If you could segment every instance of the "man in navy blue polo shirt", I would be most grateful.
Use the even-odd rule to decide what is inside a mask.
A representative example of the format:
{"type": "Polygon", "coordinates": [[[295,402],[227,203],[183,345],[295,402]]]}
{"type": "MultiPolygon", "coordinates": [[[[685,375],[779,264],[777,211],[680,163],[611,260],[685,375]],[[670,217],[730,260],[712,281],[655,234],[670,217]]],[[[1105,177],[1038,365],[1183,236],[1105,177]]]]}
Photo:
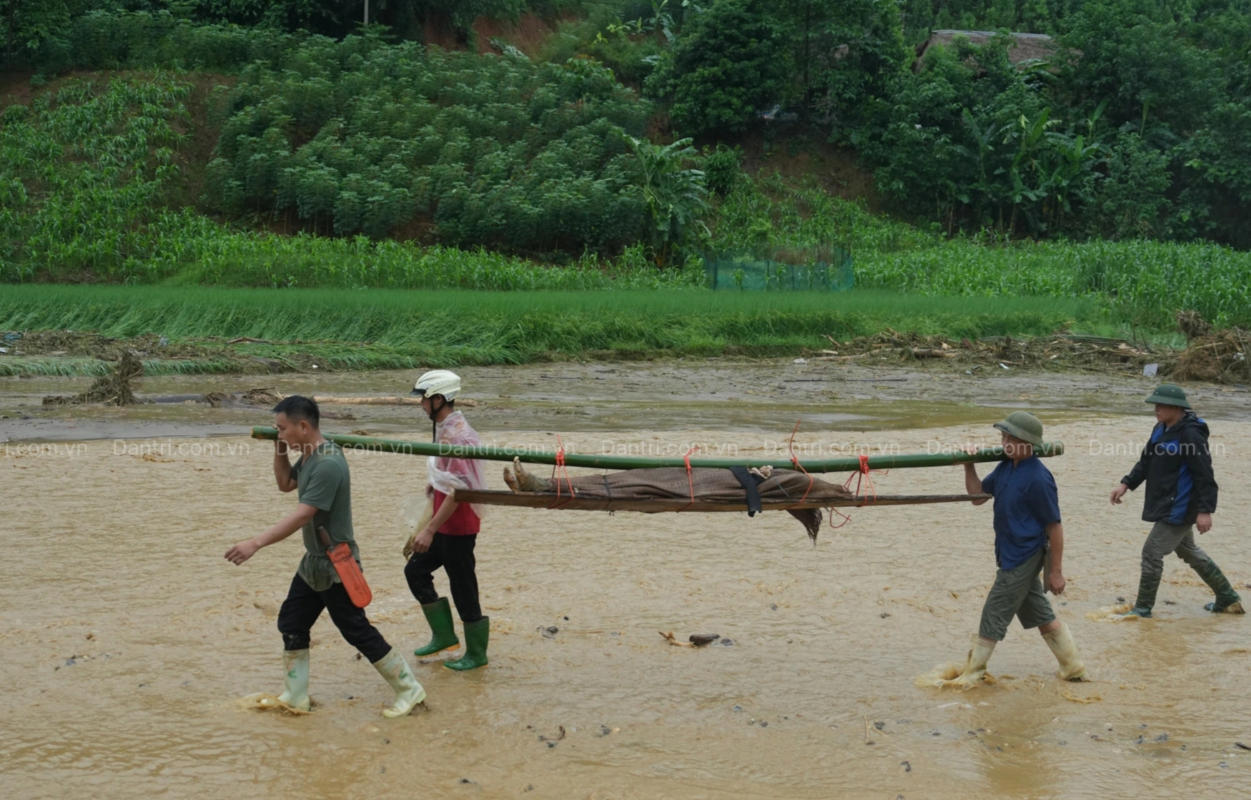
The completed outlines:
{"type": "Polygon", "coordinates": [[[995,553],[998,566],[997,576],[984,605],[978,634],[972,637],[972,646],[961,676],[941,684],[968,687],[983,681],[988,661],[997,643],[1003,640],[1014,615],[1026,629],[1037,628],[1061,665],[1057,677],[1071,681],[1084,680],[1086,672],[1066,624],[1057,620],[1044,591],[1060,595],[1066,586],[1062,571],[1063,535],[1056,484],[1051,473],[1035,454],[1034,447],[1042,444],[1043,424],[1028,412],[1015,412],[993,427],[1001,430],[1005,459],[983,480],[978,478],[974,463],[964,463],[966,490],[971,494],[988,494],[994,498],[995,553]],[[1042,573],[1046,586],[1039,580],[1042,573]]]}

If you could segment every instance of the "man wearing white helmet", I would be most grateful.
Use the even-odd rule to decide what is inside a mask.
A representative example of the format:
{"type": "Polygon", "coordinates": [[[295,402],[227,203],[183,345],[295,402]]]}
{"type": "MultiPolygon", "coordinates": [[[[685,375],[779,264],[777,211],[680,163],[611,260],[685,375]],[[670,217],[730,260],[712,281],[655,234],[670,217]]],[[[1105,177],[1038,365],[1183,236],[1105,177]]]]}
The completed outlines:
{"type": "MultiPolygon", "coordinates": [[[[454,604],[465,628],[466,650],[461,658],[444,662],[444,666],[458,671],[486,666],[490,619],[482,615],[475,566],[474,548],[480,528],[481,507],[456,502],[449,497],[455,489],[487,489],[485,475],[480,460],[430,457],[427,464],[429,482],[425,492],[431,501],[432,515],[427,523],[418,530],[411,544],[411,557],[405,569],[405,575],[414,596],[420,604],[433,633],[430,642],[414,651],[419,658],[459,647],[447,598],[440,598],[434,586],[433,573],[441,567],[447,575],[454,604]]],[[[448,370],[435,370],[423,374],[416,383],[412,393],[422,398],[422,407],[433,422],[433,441],[455,446],[481,446],[481,441],[460,412],[455,409],[455,400],[461,390],[461,379],[448,370]]]]}

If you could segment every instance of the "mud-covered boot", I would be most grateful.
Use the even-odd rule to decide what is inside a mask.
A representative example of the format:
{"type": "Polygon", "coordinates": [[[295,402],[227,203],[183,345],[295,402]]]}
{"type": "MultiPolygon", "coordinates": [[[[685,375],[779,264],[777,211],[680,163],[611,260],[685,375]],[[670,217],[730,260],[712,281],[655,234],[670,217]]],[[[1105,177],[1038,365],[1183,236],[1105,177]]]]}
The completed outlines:
{"type": "Polygon", "coordinates": [[[1133,608],[1123,616],[1129,617],[1133,616],[1148,619],[1153,616],[1153,609],[1162,575],[1149,575],[1145,573],[1141,575],[1137,598],[1133,608]]]}
{"type": "Polygon", "coordinates": [[[308,694],[309,676],[309,649],[293,651],[284,651],[285,689],[278,699],[282,703],[292,708],[307,712],[310,710],[310,699],[308,694]]]}
{"type": "Polygon", "coordinates": [[[414,655],[418,657],[427,657],[459,646],[460,641],[455,633],[451,608],[447,598],[439,598],[435,602],[421,606],[423,612],[432,631],[432,638],[427,644],[414,650],[414,655]]]}
{"type": "Polygon", "coordinates": [[[1205,605],[1205,610],[1215,613],[1245,614],[1239,594],[1235,591],[1224,573],[1213,561],[1209,560],[1205,568],[1199,572],[1200,576],[1204,581],[1215,593],[1215,601],[1205,605]]]}
{"type": "Polygon", "coordinates": [[[1076,645],[1066,624],[1061,623],[1060,627],[1042,635],[1044,639],[1060,664],[1060,669],[1057,675],[1063,680],[1075,682],[1086,680],[1086,669],[1079,657],[1076,645]]]}
{"type": "Polygon", "coordinates": [[[938,686],[962,689],[966,689],[977,685],[985,680],[987,664],[998,642],[985,639],[978,635],[971,635],[972,646],[966,658],[966,662],[960,675],[952,679],[938,681],[938,686]]]}
{"type": "Polygon", "coordinates": [[[382,712],[384,717],[395,718],[408,715],[416,705],[424,701],[427,695],[421,684],[417,681],[402,654],[393,648],[386,657],[373,664],[395,692],[396,696],[394,704],[382,712]]]}
{"type": "Polygon", "coordinates": [[[487,651],[489,636],[489,618],[484,616],[478,621],[464,624],[466,652],[460,659],[445,661],[444,666],[451,669],[461,671],[468,670],[488,665],[487,651]]]}

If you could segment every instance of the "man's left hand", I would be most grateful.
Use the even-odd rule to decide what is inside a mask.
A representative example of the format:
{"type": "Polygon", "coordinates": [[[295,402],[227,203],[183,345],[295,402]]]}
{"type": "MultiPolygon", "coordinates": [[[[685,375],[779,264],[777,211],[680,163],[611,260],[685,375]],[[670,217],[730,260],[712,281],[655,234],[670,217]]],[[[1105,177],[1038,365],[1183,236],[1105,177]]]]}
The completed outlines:
{"type": "Polygon", "coordinates": [[[1048,584],[1047,588],[1052,594],[1057,596],[1062,594],[1066,586],[1066,580],[1060,572],[1056,571],[1052,571],[1048,579],[1048,584]]]}
{"type": "Polygon", "coordinates": [[[253,556],[261,548],[252,538],[238,543],[232,546],[225,555],[225,558],[236,565],[241,565],[253,556]]]}
{"type": "Polygon", "coordinates": [[[1211,514],[1207,512],[1202,512],[1198,514],[1196,521],[1196,526],[1200,534],[1208,532],[1212,527],[1212,521],[1211,514]]]}

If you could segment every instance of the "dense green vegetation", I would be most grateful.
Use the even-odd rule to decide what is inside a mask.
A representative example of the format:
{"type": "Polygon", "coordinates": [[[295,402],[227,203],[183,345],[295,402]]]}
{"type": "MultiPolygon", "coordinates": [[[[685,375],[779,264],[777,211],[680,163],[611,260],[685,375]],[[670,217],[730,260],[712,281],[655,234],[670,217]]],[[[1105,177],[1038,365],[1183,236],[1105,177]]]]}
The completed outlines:
{"type": "MultiPolygon", "coordinates": [[[[168,72],[122,78],[71,81],[28,106],[10,106],[0,129],[0,181],[5,201],[0,209],[0,279],[11,282],[45,279],[263,287],[539,289],[694,288],[703,284],[699,266],[657,271],[637,245],[610,263],[587,257],[561,267],[542,267],[498,252],[474,251],[354,237],[285,236],[226,228],[189,210],[170,211],[164,202],[181,190],[178,156],[190,83],[168,72]]],[[[720,248],[749,250],[801,241],[840,241],[853,249],[859,285],[926,295],[1088,297],[1110,322],[1168,328],[1174,310],[1188,307],[1221,324],[1251,321],[1251,303],[1244,276],[1251,273],[1251,255],[1215,245],[1153,242],[1007,243],[961,237],[954,239],[869,214],[860,206],[833,198],[815,185],[797,187],[775,177],[736,181],[728,194],[714,199],[716,229],[707,236],[720,248]]],[[[676,199],[654,190],[643,207],[668,216],[676,199]]],[[[675,176],[657,175],[650,182],[656,187],[670,186],[675,176]]],[[[677,217],[662,223],[670,231],[692,221],[677,217]]]]}
{"type": "MultiPolygon", "coordinates": [[[[0,280],[14,282],[42,279],[147,283],[178,277],[184,282],[250,286],[305,286],[514,289],[656,288],[691,285],[692,275],[679,271],[658,272],[644,259],[640,247],[629,248],[612,265],[585,257],[562,269],[544,268],[500,253],[439,247],[421,248],[392,241],[304,235],[289,237],[226,228],[189,209],[172,209],[168,206],[185,188],[185,172],[177,151],[187,140],[189,81],[169,72],[102,80],[74,80],[28,106],[10,105],[0,120],[0,280]]],[[[258,172],[268,170],[261,159],[252,159],[258,172]]]]}
{"type": "Polygon", "coordinates": [[[1193,309],[1217,325],[1251,324],[1251,291],[1246,282],[1251,273],[1251,254],[1208,243],[1091,240],[1086,242],[1025,241],[1009,242],[990,234],[950,239],[936,231],[928,232],[867,213],[861,206],[833,198],[816,186],[796,187],[775,177],[745,183],[722,202],[718,211],[718,239],[730,246],[749,248],[758,244],[834,240],[846,243],[854,253],[857,286],[937,296],[1089,298],[1103,309],[1109,321],[1163,330],[1172,328],[1177,309],[1193,309]]]}
{"type": "MultiPolygon", "coordinates": [[[[1251,225],[1251,0],[916,0],[636,2],[632,0],[406,0],[373,10],[382,26],[360,27],[360,3],[280,0],[0,0],[5,68],[33,70],[29,98],[0,113],[0,280],[220,286],[502,290],[699,289],[701,253],[835,242],[852,248],[859,287],[933,297],[1018,297],[1082,302],[1084,324],[1171,327],[1175,311],[1191,308],[1217,324],[1251,324],[1251,225]],[[770,152],[806,139],[853,147],[895,216],[876,216],[825,191],[821,174],[798,179],[743,171],[741,143],[770,152]],[[1010,38],[933,48],[915,65],[912,50],[936,26],[1046,31],[1058,46],[1042,63],[1012,63],[1010,38]],[[478,16],[515,19],[527,13],[543,18],[551,35],[527,51],[473,32],[478,16]],[[430,36],[471,52],[424,46],[430,36]]],[[[737,319],[736,298],[692,301],[685,290],[669,301],[737,319]]],[[[645,341],[624,329],[585,344],[645,341]]],[[[736,342],[731,335],[686,332],[690,342],[736,342]]],[[[817,329],[797,320],[797,342],[817,329]]]]}
{"type": "MultiPolygon", "coordinates": [[[[619,358],[690,355],[790,355],[801,349],[828,346],[827,334],[843,340],[888,328],[970,337],[1043,335],[1067,326],[1080,330],[1102,330],[1098,311],[1092,302],[1046,298],[994,299],[901,298],[892,293],[856,292],[837,294],[720,294],[714,303],[689,292],[628,291],[538,292],[523,295],[509,292],[407,291],[249,290],[149,287],[6,286],[0,293],[0,330],[60,329],[97,331],[109,338],[161,334],[175,341],[218,336],[217,347],[227,338],[245,336],[273,341],[272,345],[252,345],[182,363],[161,360],[159,347],[148,351],[149,371],[239,371],[239,353],[289,361],[292,366],[350,369],[415,367],[424,364],[473,364],[514,363],[591,354],[619,358]]],[[[31,369],[23,359],[5,356],[0,369],[13,373],[31,369]]]]}

